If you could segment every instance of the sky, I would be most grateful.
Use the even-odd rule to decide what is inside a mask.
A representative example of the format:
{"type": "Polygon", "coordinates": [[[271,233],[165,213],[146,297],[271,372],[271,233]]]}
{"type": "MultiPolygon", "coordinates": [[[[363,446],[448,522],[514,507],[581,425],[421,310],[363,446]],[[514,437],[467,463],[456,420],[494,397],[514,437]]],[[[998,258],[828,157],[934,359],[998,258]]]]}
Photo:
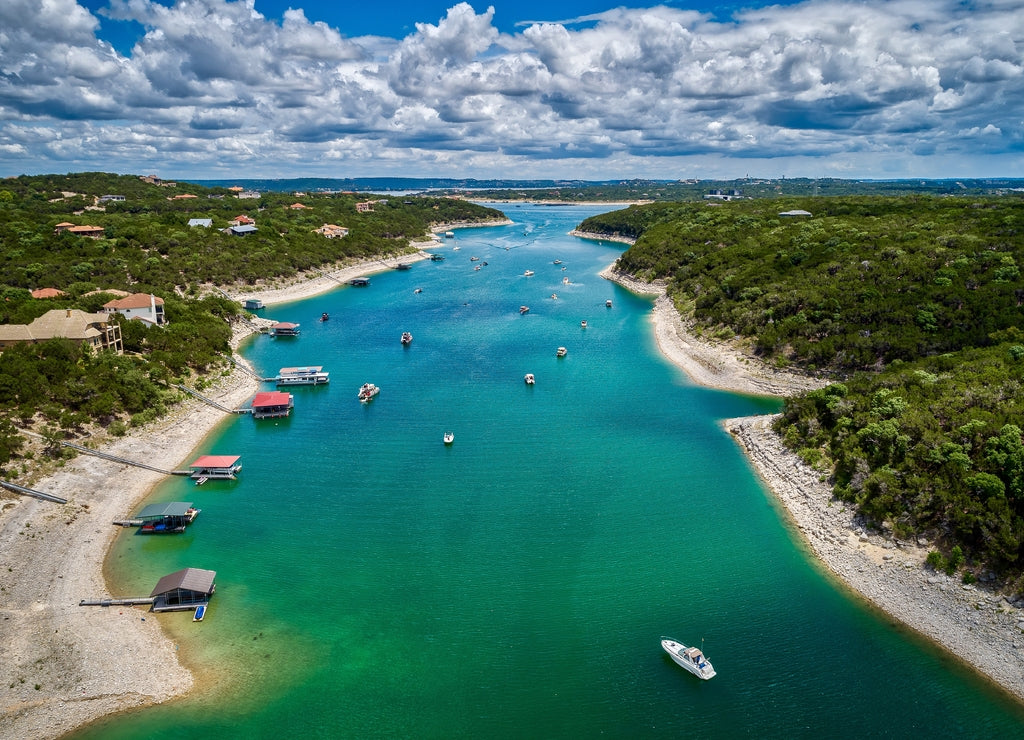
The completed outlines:
{"type": "Polygon", "coordinates": [[[416,0],[353,3],[336,0],[0,0],[0,176],[97,170],[178,179],[269,177],[427,177],[590,180],[773,177],[903,178],[1024,177],[1024,0],[676,0],[662,4],[617,5],[614,0],[497,0],[493,3],[416,0]]]}

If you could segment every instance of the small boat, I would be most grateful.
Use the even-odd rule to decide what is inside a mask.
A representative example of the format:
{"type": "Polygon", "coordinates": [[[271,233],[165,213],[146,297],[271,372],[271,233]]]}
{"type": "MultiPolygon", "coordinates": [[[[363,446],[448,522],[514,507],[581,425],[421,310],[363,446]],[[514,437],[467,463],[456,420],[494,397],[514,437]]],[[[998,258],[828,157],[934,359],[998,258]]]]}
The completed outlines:
{"type": "Polygon", "coordinates": [[[415,295],[416,294],[422,293],[422,288],[416,288],[414,291],[415,295]]]}
{"type": "Polygon", "coordinates": [[[606,300],[605,305],[607,308],[611,308],[612,307],[612,303],[611,299],[607,299],[609,300],[606,300]]]}
{"type": "Polygon", "coordinates": [[[528,277],[534,275],[534,271],[530,270],[526,270],[523,275],[528,277]]]}
{"type": "Polygon", "coordinates": [[[203,621],[207,607],[206,604],[200,604],[195,610],[193,620],[195,622],[199,622],[203,621]]]}
{"type": "Polygon", "coordinates": [[[519,311],[521,315],[528,313],[530,309],[529,307],[525,305],[521,305],[519,311]]]}
{"type": "Polygon", "coordinates": [[[454,251],[459,251],[460,249],[460,247],[459,246],[455,246],[451,249],[454,251]]]}
{"type": "Polygon", "coordinates": [[[402,333],[400,342],[404,345],[410,345],[413,337],[410,332],[407,331],[402,333]]]}
{"type": "Polygon", "coordinates": [[[562,264],[562,261],[559,259],[557,259],[553,261],[553,264],[558,265],[562,264]]]}
{"type": "Polygon", "coordinates": [[[433,261],[444,261],[445,257],[444,256],[440,254],[435,253],[430,255],[430,260],[433,261]]]}
{"type": "Polygon", "coordinates": [[[582,320],[581,323],[581,328],[586,329],[588,325],[587,320],[582,320]]]}
{"type": "Polygon", "coordinates": [[[564,347],[558,347],[556,351],[556,356],[559,357],[565,357],[567,354],[567,349],[564,347]]]}
{"type": "Polygon", "coordinates": [[[482,267],[483,266],[487,266],[488,264],[487,260],[486,261],[481,262],[482,267]]]}
{"type": "Polygon", "coordinates": [[[447,431],[444,433],[443,440],[445,445],[451,445],[454,440],[454,435],[452,431],[447,431]]]}
{"type": "Polygon", "coordinates": [[[562,282],[564,284],[569,284],[570,282],[568,276],[564,276],[566,277],[563,277],[562,282]]]}
{"type": "Polygon", "coordinates": [[[369,383],[365,383],[359,388],[358,397],[359,401],[364,403],[369,401],[379,394],[380,390],[375,384],[369,383]]]}
{"type": "Polygon", "coordinates": [[[535,381],[534,374],[528,372],[524,377],[524,382],[528,385],[534,385],[535,381]]]}
{"type": "Polygon", "coordinates": [[[551,295],[551,299],[556,300],[558,297],[556,293],[552,293],[551,295]]]}
{"type": "Polygon", "coordinates": [[[480,258],[476,256],[471,256],[470,259],[471,262],[474,262],[479,261],[480,258]]]}
{"type": "Polygon", "coordinates": [[[405,263],[398,263],[395,267],[396,270],[402,271],[411,269],[411,264],[405,263]]]}
{"type": "Polygon", "coordinates": [[[321,315],[320,320],[321,322],[325,322],[329,320],[329,315],[326,311],[321,315]]]}
{"type": "Polygon", "coordinates": [[[454,238],[455,235],[453,231],[446,231],[444,234],[445,238],[454,238]]]}
{"type": "Polygon", "coordinates": [[[480,264],[474,267],[475,272],[476,271],[479,271],[481,268],[480,264]]]}
{"type": "Polygon", "coordinates": [[[662,647],[670,656],[675,663],[702,679],[707,680],[715,676],[716,672],[712,665],[699,648],[687,646],[670,638],[663,638],[661,642],[662,647]]]}

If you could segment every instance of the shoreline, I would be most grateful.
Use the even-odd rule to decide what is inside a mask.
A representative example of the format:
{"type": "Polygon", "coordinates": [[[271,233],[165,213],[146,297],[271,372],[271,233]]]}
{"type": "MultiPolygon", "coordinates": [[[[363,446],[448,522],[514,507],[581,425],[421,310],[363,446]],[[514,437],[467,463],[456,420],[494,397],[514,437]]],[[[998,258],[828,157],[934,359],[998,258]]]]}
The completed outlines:
{"type": "MultiPolygon", "coordinates": [[[[172,638],[161,626],[162,615],[149,612],[147,607],[80,607],[81,599],[126,597],[139,595],[112,593],[104,575],[105,560],[120,530],[111,521],[129,517],[167,476],[160,473],[80,453],[57,470],[32,484],[31,488],[67,499],[65,506],[24,496],[0,497],[0,549],[5,567],[0,573],[0,739],[57,738],[105,716],[185,697],[198,683],[197,677],[180,661],[172,638]]],[[[104,453],[171,471],[188,464],[228,414],[190,397],[174,407],[165,417],[101,445],[104,453]]],[[[394,264],[428,259],[425,249],[442,244],[434,238],[409,243],[417,252],[336,265],[284,280],[250,286],[223,286],[220,291],[231,299],[257,298],[269,306],[305,299],[341,287],[351,278],[395,268],[394,264]]],[[[249,374],[233,370],[202,393],[227,408],[239,408],[259,390],[261,384],[249,374]]],[[[231,342],[232,352],[257,332],[253,327],[273,322],[258,316],[251,324],[236,321],[231,342]]]]}
{"type": "MultiPolygon", "coordinates": [[[[795,536],[807,546],[818,564],[849,591],[940,648],[969,669],[991,681],[999,690],[1022,703],[1024,699],[1024,598],[1012,602],[979,584],[970,585],[926,567],[927,546],[878,534],[868,530],[851,505],[833,498],[831,487],[821,480],[822,474],[804,464],[796,454],[786,448],[771,427],[774,415],[727,419],[722,424],[745,453],[753,469],[767,487],[784,520],[793,527],[795,536]]],[[[636,293],[657,296],[651,318],[661,352],[698,384],[734,392],[779,396],[823,386],[824,381],[769,369],[725,345],[712,345],[692,335],[666,295],[664,283],[647,283],[615,270],[614,263],[600,275],[636,293]]]]}

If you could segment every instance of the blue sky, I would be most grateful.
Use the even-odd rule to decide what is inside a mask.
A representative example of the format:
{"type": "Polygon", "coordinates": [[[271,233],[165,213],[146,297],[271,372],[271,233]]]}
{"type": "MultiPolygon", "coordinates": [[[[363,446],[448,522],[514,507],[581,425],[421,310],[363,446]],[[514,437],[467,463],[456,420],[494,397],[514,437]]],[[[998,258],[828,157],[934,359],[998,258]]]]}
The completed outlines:
{"type": "Polygon", "coordinates": [[[618,178],[847,177],[1002,177],[1024,175],[1024,0],[761,0],[620,5],[594,0],[565,0],[480,3],[399,0],[379,4],[300,0],[5,0],[0,3],[0,175],[91,170],[157,174],[167,178],[331,176],[417,176],[610,179],[618,178]]]}

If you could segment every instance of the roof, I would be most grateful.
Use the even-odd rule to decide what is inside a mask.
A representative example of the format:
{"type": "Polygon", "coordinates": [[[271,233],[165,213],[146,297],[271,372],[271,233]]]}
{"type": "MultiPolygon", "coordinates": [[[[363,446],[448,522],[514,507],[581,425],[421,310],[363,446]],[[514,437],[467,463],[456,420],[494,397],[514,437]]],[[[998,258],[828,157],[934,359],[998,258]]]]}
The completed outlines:
{"type": "Polygon", "coordinates": [[[252,403],[253,408],[290,405],[292,397],[290,393],[279,391],[258,392],[255,396],[252,403]]]}
{"type": "Polygon", "coordinates": [[[296,328],[300,326],[298,323],[286,322],[278,322],[272,325],[272,329],[285,329],[296,328]]]}
{"type": "Polygon", "coordinates": [[[796,209],[788,211],[781,212],[777,215],[782,216],[812,216],[811,212],[804,210],[796,209]]]}
{"type": "Polygon", "coordinates": [[[222,455],[205,455],[194,461],[190,466],[192,468],[231,468],[240,458],[240,456],[222,455]]]}
{"type": "Polygon", "coordinates": [[[104,304],[102,308],[117,309],[149,308],[155,300],[155,305],[164,305],[164,299],[145,293],[135,293],[119,299],[112,300],[104,304]]]}
{"type": "Polygon", "coordinates": [[[296,367],[288,367],[280,368],[279,375],[297,375],[313,373],[318,373],[322,371],[322,366],[298,366],[296,367]]]}
{"type": "Polygon", "coordinates": [[[70,339],[86,339],[100,335],[99,331],[90,325],[95,324],[108,325],[111,317],[104,313],[87,313],[78,309],[54,309],[37,318],[28,325],[28,329],[34,337],[42,338],[63,337],[70,339]]]}
{"type": "Polygon", "coordinates": [[[228,230],[235,234],[243,234],[256,232],[258,230],[256,226],[249,224],[242,224],[244,225],[230,226],[228,230]]]}
{"type": "Polygon", "coordinates": [[[173,516],[184,516],[192,506],[192,502],[166,502],[162,503],[151,504],[147,506],[134,517],[141,519],[155,519],[173,516]]]}
{"type": "Polygon", "coordinates": [[[46,288],[42,288],[32,291],[31,294],[32,298],[39,299],[51,298],[66,295],[65,292],[55,288],[50,287],[46,288]]]}
{"type": "Polygon", "coordinates": [[[215,571],[192,568],[187,568],[165,576],[160,579],[150,595],[152,597],[178,589],[183,589],[207,594],[212,593],[214,581],[216,575],[215,571]]]}
{"type": "Polygon", "coordinates": [[[187,225],[191,227],[192,226],[201,226],[208,227],[212,226],[213,220],[210,218],[193,218],[188,221],[187,225]]]}

